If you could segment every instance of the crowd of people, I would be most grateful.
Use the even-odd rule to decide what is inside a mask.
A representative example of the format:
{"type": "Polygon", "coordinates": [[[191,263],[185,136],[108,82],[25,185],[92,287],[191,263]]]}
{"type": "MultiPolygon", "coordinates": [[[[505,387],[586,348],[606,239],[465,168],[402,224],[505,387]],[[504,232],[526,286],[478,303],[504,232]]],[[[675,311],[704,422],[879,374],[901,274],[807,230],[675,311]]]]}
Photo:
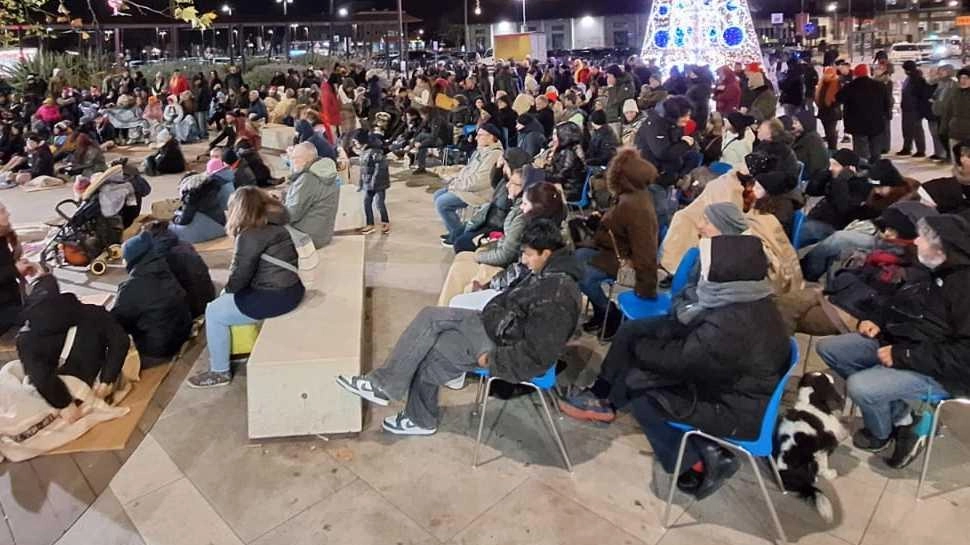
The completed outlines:
{"type": "MultiPolygon", "coordinates": [[[[790,367],[789,337],[796,332],[822,336],[817,354],[848,386],[848,394],[861,410],[864,424],[851,439],[856,448],[879,452],[895,444],[887,463],[898,468],[909,464],[925,445],[926,399],[970,394],[970,69],[939,66],[928,71],[905,62],[900,105],[904,140],[897,155],[926,156],[925,129],[929,130],[936,160],[949,161],[950,175],[926,181],[907,178],[890,159],[894,67],[882,54],[869,66],[833,62],[819,71],[810,59],[793,58],[769,75],[759,64],[672,68],[669,74],[635,56],[623,65],[529,60],[486,66],[434,66],[389,78],[353,66],[276,75],[268,85],[249,90],[233,67],[226,75],[158,77],[152,85],[128,71],[108,78],[102,88],[79,92],[34,77],[21,95],[0,99],[0,116],[9,121],[0,138],[3,163],[45,169],[65,150],[73,154],[73,163],[97,170],[95,155],[114,141],[158,140],[161,145],[143,165],[146,175],[186,169],[179,145],[215,132],[205,173],[191,174],[180,182],[181,205],[170,225],[156,221],[123,245],[130,278],[119,289],[111,338],[127,333],[148,364],[171,357],[190,334],[192,318],[205,315],[210,369],[188,380],[194,388],[230,384],[229,327],[270,318],[296,309],[304,295],[293,231],[306,233],[318,249],[333,237],[338,167],[356,160],[366,219],[363,235],[391,233],[386,199],[392,162],[405,161],[412,185],[427,185],[442,228],[440,243],[456,252],[436,304],[419,312],[382,366],[365,375],[338,378],[339,386],[378,405],[406,399],[405,409],[382,423],[388,433],[432,435],[439,425],[438,388],[463,386],[465,373],[481,367],[510,382],[526,381],[553,366],[572,337],[585,331],[611,343],[595,383],[566,394],[558,403],[569,417],[609,423],[620,409],[631,409],[665,470],[672,473],[682,432],[665,424],[672,418],[722,436],[753,439],[776,384],[790,367]],[[279,201],[264,189],[278,184],[260,157],[260,131],[266,122],[294,126],[287,192],[279,201]],[[191,244],[227,234],[236,240],[229,280],[219,296],[191,244]],[[640,300],[664,307],[649,318],[622,320],[617,296],[630,291],[640,300]],[[458,164],[440,182],[424,174],[436,164],[458,164]],[[671,293],[671,277],[683,264],[686,283],[671,293]]],[[[23,299],[22,283],[39,272],[22,259],[16,235],[0,209],[7,244],[0,247],[3,308],[25,308],[22,357],[31,358],[32,298],[61,296],[54,285],[23,299]]],[[[706,440],[691,438],[677,487],[701,499],[712,493],[739,468],[734,455],[706,440]]],[[[111,355],[99,380],[112,379],[120,339],[94,347],[111,355]]],[[[49,350],[26,367],[50,373],[58,351],[49,350]]],[[[57,335],[71,325],[69,315],[45,335],[57,335]]],[[[55,407],[71,410],[62,397],[43,395],[55,407]]]]}

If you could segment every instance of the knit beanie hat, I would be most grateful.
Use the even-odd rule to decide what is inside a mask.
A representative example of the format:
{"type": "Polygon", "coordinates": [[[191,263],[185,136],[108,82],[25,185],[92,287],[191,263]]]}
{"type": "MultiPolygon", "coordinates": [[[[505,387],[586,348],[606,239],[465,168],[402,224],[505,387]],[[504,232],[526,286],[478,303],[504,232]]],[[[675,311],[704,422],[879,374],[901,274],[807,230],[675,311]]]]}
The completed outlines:
{"type": "Polygon", "coordinates": [[[961,184],[956,179],[952,178],[939,178],[923,183],[920,187],[918,191],[922,196],[928,196],[936,206],[938,212],[945,214],[958,211],[964,206],[965,202],[961,184]]]}
{"type": "Polygon", "coordinates": [[[591,123],[597,125],[601,126],[606,125],[607,121],[605,112],[601,110],[597,110],[591,113],[589,118],[591,123]]]}
{"type": "Polygon", "coordinates": [[[753,282],[763,280],[767,277],[768,263],[761,240],[757,237],[745,235],[722,235],[709,239],[703,239],[699,241],[702,281],[720,283],[744,281],[753,282]]]}
{"type": "Polygon", "coordinates": [[[226,168],[227,166],[221,159],[217,158],[213,158],[208,161],[206,165],[206,174],[211,175],[226,168]]]}
{"type": "Polygon", "coordinates": [[[970,222],[961,216],[949,214],[943,214],[934,216],[927,216],[922,220],[940,239],[947,255],[947,261],[952,261],[956,258],[965,262],[970,256],[970,222]],[[961,259],[953,254],[962,254],[961,259]]]}
{"type": "Polygon", "coordinates": [[[859,156],[853,151],[845,148],[841,148],[835,153],[833,157],[834,160],[844,167],[858,167],[860,160],[859,156]]]}
{"type": "Polygon", "coordinates": [[[527,152],[520,148],[516,147],[511,147],[504,152],[503,157],[505,162],[509,167],[513,171],[521,168],[525,165],[531,162],[532,159],[527,152]]]}
{"type": "Polygon", "coordinates": [[[502,134],[498,128],[494,124],[490,123],[484,123],[478,130],[483,130],[491,135],[497,139],[500,143],[503,139],[502,134]]]}
{"type": "Polygon", "coordinates": [[[741,134],[746,129],[756,122],[755,118],[749,115],[736,111],[731,111],[726,116],[727,120],[735,130],[735,132],[741,134]]]}
{"type": "Polygon", "coordinates": [[[970,77],[970,66],[967,66],[962,68],[957,72],[957,76],[958,78],[964,76],[970,77]]]}
{"type": "Polygon", "coordinates": [[[623,72],[622,68],[616,64],[612,64],[606,68],[605,72],[617,78],[621,76],[623,72]]]}
{"type": "Polygon", "coordinates": [[[517,117],[516,122],[517,125],[528,126],[533,119],[534,119],[531,115],[527,114],[522,114],[517,117]]]}
{"type": "Polygon", "coordinates": [[[127,240],[122,247],[122,253],[127,271],[131,271],[141,259],[153,249],[153,239],[150,233],[146,232],[142,232],[137,235],[127,240]]]}
{"type": "Polygon", "coordinates": [[[864,77],[869,77],[869,67],[865,64],[857,64],[853,70],[853,76],[857,78],[864,77]]]}
{"type": "Polygon", "coordinates": [[[904,185],[903,177],[897,168],[893,165],[891,161],[887,159],[878,159],[871,167],[868,173],[869,178],[873,181],[878,183],[878,185],[889,187],[894,187],[904,185]]]}
{"type": "Polygon", "coordinates": [[[716,227],[721,233],[727,235],[740,234],[748,229],[748,225],[744,215],[740,208],[732,202],[719,202],[708,205],[704,211],[704,215],[710,223],[716,227]]]}
{"type": "Polygon", "coordinates": [[[623,102],[622,109],[622,113],[633,112],[639,112],[639,107],[634,99],[627,99],[623,102]]]}
{"type": "Polygon", "coordinates": [[[935,210],[917,201],[900,201],[885,209],[873,222],[876,227],[881,230],[892,227],[898,234],[899,238],[906,240],[913,240],[918,236],[917,225],[920,218],[938,214],[935,210]]]}
{"type": "Polygon", "coordinates": [[[232,165],[239,161],[239,157],[236,151],[231,148],[227,148],[223,150],[222,157],[222,161],[227,165],[232,165]]]}

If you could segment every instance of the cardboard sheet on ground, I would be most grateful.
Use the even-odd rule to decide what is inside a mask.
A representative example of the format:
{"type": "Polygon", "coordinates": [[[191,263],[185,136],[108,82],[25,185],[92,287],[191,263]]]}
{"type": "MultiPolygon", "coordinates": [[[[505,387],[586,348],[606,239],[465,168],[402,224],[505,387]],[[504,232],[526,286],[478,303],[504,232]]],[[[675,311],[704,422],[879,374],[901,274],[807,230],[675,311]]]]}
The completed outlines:
{"type": "Polygon", "coordinates": [[[124,448],[151,402],[159,386],[168,374],[173,364],[169,363],[141,371],[139,382],[135,383],[131,392],[119,406],[129,408],[129,413],[121,418],[99,424],[77,439],[55,450],[48,453],[48,455],[101,451],[106,450],[120,450],[124,448]]]}
{"type": "Polygon", "coordinates": [[[68,183],[63,180],[52,177],[42,177],[46,179],[40,182],[36,179],[31,181],[31,183],[21,186],[22,191],[27,192],[34,192],[62,188],[68,183]]]}

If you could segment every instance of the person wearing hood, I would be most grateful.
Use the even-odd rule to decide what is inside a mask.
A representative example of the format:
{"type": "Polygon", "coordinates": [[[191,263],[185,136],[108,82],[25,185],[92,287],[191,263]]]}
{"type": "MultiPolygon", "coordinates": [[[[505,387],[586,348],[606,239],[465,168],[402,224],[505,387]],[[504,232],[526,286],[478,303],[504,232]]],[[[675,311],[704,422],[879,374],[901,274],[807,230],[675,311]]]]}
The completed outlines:
{"type": "Polygon", "coordinates": [[[731,68],[725,65],[718,69],[719,80],[717,85],[714,90],[715,110],[725,116],[730,113],[738,110],[740,106],[741,92],[740,84],[736,75],[731,68]]]}
{"type": "Polygon", "coordinates": [[[853,151],[860,157],[869,162],[874,162],[879,159],[882,153],[882,141],[886,125],[884,121],[892,116],[892,96],[885,85],[869,77],[869,67],[862,63],[853,69],[854,78],[837,92],[836,101],[842,105],[844,116],[843,122],[845,132],[852,136],[853,151]]]}
{"type": "Polygon", "coordinates": [[[619,136],[619,126],[622,116],[622,107],[626,100],[635,98],[637,91],[636,87],[630,74],[624,71],[619,65],[613,64],[606,68],[606,75],[607,87],[599,89],[601,93],[606,92],[606,101],[604,111],[607,123],[614,131],[619,136]]]}
{"type": "Polygon", "coordinates": [[[164,257],[172,273],[186,294],[186,300],[193,318],[197,318],[203,316],[207,304],[215,298],[215,290],[208,267],[190,243],[179,240],[171,230],[168,222],[163,220],[156,220],[143,225],[142,230],[151,236],[153,246],[158,253],[164,257]]]}
{"type": "Polygon", "coordinates": [[[76,403],[60,376],[67,375],[76,377],[95,389],[95,395],[102,398],[110,394],[120,376],[130,345],[129,337],[122,325],[101,305],[82,304],[73,293],[61,293],[56,278],[48,273],[34,280],[23,312],[24,324],[15,337],[17,354],[31,383],[48,404],[61,411],[59,415],[69,422],[75,421],[82,416],[76,403]],[[62,364],[61,355],[67,355],[62,364]]]}
{"type": "Polygon", "coordinates": [[[303,119],[295,121],[294,128],[295,133],[294,140],[294,145],[306,142],[310,142],[315,147],[318,157],[325,158],[329,158],[335,162],[337,158],[337,154],[333,146],[320,133],[315,131],[309,121],[303,119]]]}
{"type": "Polygon", "coordinates": [[[825,132],[825,139],[829,150],[833,152],[838,149],[839,138],[838,131],[838,121],[842,119],[842,109],[836,98],[841,86],[836,69],[828,65],[823,71],[821,82],[816,91],[815,102],[818,107],[817,117],[821,122],[825,132]]]}
{"type": "Polygon", "coordinates": [[[517,143],[517,147],[525,152],[531,157],[535,157],[546,147],[547,141],[543,127],[533,115],[529,114],[520,114],[516,121],[516,127],[518,134],[517,143]]]}
{"type": "Polygon", "coordinates": [[[970,254],[970,222],[957,215],[927,216],[918,222],[916,244],[918,260],[928,271],[907,281],[882,308],[859,324],[857,332],[822,339],[816,344],[818,354],[831,369],[847,380],[848,395],[861,410],[865,427],[852,436],[854,447],[873,452],[883,451],[895,440],[895,450],[887,462],[891,467],[902,468],[909,464],[924,448],[930,426],[920,420],[933,417],[931,412],[912,413],[907,402],[970,395],[970,254]]]}
{"type": "Polygon", "coordinates": [[[607,123],[607,117],[603,111],[594,111],[590,116],[590,121],[591,127],[589,144],[586,150],[585,157],[587,166],[606,167],[609,162],[616,153],[619,143],[617,139],[617,135],[607,123]]]}
{"type": "Polygon", "coordinates": [[[226,167],[232,172],[232,178],[234,189],[249,186],[258,186],[257,179],[255,174],[247,162],[241,158],[235,149],[231,148],[224,148],[221,155],[221,160],[226,167]]]}
{"type": "Polygon", "coordinates": [[[745,160],[749,175],[742,177],[744,183],[751,186],[755,200],[753,207],[761,212],[767,212],[776,216],[787,233],[791,234],[794,212],[804,206],[804,197],[798,187],[800,167],[797,159],[790,146],[790,135],[785,131],[782,123],[776,118],[760,124],[757,134],[758,141],[752,154],[748,155],[745,160]]]}
{"type": "Polygon", "coordinates": [[[902,86],[900,106],[902,114],[903,147],[896,155],[901,156],[925,157],[926,141],[923,120],[928,115],[932,115],[930,102],[933,92],[933,87],[928,83],[914,61],[910,60],[903,63],[903,70],[907,74],[902,86]],[[915,153],[912,152],[912,147],[915,142],[915,153]]]}
{"type": "MultiPolygon", "coordinates": [[[[803,274],[808,281],[816,281],[824,275],[835,261],[851,250],[868,250],[876,244],[878,237],[863,230],[845,230],[848,224],[856,220],[875,220],[882,212],[904,196],[911,194],[916,184],[908,183],[888,159],[881,159],[872,165],[866,176],[857,176],[851,172],[852,166],[840,169],[841,163],[837,164],[830,173],[831,180],[826,194],[810,213],[803,228],[802,245],[810,244],[816,232],[824,233],[827,229],[814,223],[820,221],[837,229],[820,240],[801,260],[803,274]]],[[[851,164],[852,160],[843,158],[846,164],[851,164]]]]}
{"type": "Polygon", "coordinates": [[[132,337],[141,358],[142,367],[146,368],[170,361],[179,351],[191,332],[192,317],[186,293],[171,271],[164,256],[155,247],[151,234],[142,232],[124,243],[122,251],[129,278],[118,286],[115,304],[111,311],[112,315],[132,337]]]}
{"type": "Polygon", "coordinates": [[[954,178],[936,178],[919,185],[917,193],[920,202],[935,209],[942,214],[954,214],[965,216],[970,212],[970,204],[965,197],[963,186],[954,178]]]}
{"type": "Polygon", "coordinates": [[[693,138],[684,134],[684,128],[691,117],[691,106],[689,101],[681,96],[672,96],[647,113],[647,118],[636,134],[635,144],[643,158],[655,166],[660,172],[660,185],[668,187],[700,163],[696,158],[692,158],[690,153],[695,144],[693,138]]]}
{"type": "Polygon", "coordinates": [[[628,261],[634,269],[636,280],[634,290],[639,297],[654,298],[657,292],[657,256],[659,227],[653,199],[647,187],[658,179],[657,169],[630,147],[619,151],[606,172],[607,186],[616,203],[604,214],[591,241],[577,251],[577,257],[584,266],[584,273],[579,287],[588,298],[593,308],[593,317],[582,326],[585,331],[594,332],[605,326],[604,338],[612,337],[618,327],[621,314],[617,308],[610,308],[611,321],[606,321],[608,307],[613,304],[602,291],[602,281],[615,278],[621,265],[620,260],[628,261]]]}
{"type": "Polygon", "coordinates": [[[788,62],[788,69],[784,74],[780,76],[778,84],[779,90],[779,101],[786,116],[792,116],[797,112],[803,109],[805,97],[804,67],[797,58],[791,58],[788,62]]]}
{"type": "Polygon", "coordinates": [[[622,110],[623,116],[620,123],[620,144],[624,146],[635,146],[636,135],[646,118],[646,114],[640,110],[636,101],[632,99],[629,99],[624,102],[622,110]]]}
{"type": "Polygon", "coordinates": [[[145,158],[143,165],[144,173],[148,176],[157,176],[165,174],[173,174],[185,171],[186,165],[185,159],[178,141],[171,134],[167,129],[162,129],[157,136],[157,141],[160,147],[156,152],[145,158]]]}
{"type": "Polygon", "coordinates": [[[425,307],[403,333],[383,366],[363,376],[337,377],[337,383],[349,392],[377,405],[386,406],[393,400],[407,400],[402,412],[383,419],[383,430],[400,435],[431,435],[437,431],[440,415],[438,387],[477,368],[487,368],[493,376],[511,382],[529,380],[547,370],[560,356],[573,333],[580,312],[581,298],[576,282],[582,273],[562,237],[559,225],[551,221],[543,220],[531,223],[523,233],[521,258],[530,270],[529,274],[489,301],[482,311],[442,307],[425,307]]]}
{"type": "Polygon", "coordinates": [[[685,97],[690,101],[691,117],[698,127],[702,128],[707,126],[710,113],[710,106],[713,84],[713,76],[707,67],[693,66],[687,73],[689,85],[685,97]]]}
{"type": "Polygon", "coordinates": [[[378,135],[369,133],[363,129],[358,129],[354,134],[352,143],[354,151],[359,157],[360,167],[360,178],[359,187],[365,192],[364,201],[364,211],[367,225],[359,232],[366,235],[375,233],[373,205],[375,198],[382,224],[381,232],[385,235],[390,234],[391,227],[385,201],[386,191],[390,186],[390,178],[388,164],[383,148],[383,143],[378,135]]]}
{"type": "Polygon", "coordinates": [[[756,138],[755,131],[750,128],[757,122],[754,118],[746,114],[734,110],[725,116],[726,121],[724,134],[721,143],[721,154],[720,161],[729,164],[734,170],[746,168],[745,157],[752,153],[756,138]]]}
{"type": "Polygon", "coordinates": [[[317,156],[316,148],[310,142],[304,142],[291,148],[288,155],[292,173],[283,202],[288,213],[290,226],[310,236],[315,247],[319,249],[330,243],[333,237],[340,196],[337,180],[336,164],[331,158],[317,156]]]}
{"type": "Polygon", "coordinates": [[[210,360],[208,369],[188,378],[187,385],[193,388],[210,388],[228,385],[232,379],[230,367],[230,326],[250,324],[285,314],[295,309],[303,299],[305,289],[298,273],[299,257],[291,236],[285,226],[289,224],[287,208],[263,190],[251,186],[238,189],[230,200],[227,216],[226,231],[235,241],[228,279],[222,294],[208,304],[205,311],[205,326],[210,360]]]}
{"type": "Polygon", "coordinates": [[[476,139],[477,147],[465,166],[439,190],[434,195],[434,204],[437,212],[447,230],[445,234],[441,235],[442,244],[451,247],[463,231],[463,225],[457,211],[471,206],[478,207],[489,202],[492,190],[491,183],[492,171],[503,153],[501,142],[501,134],[497,127],[491,124],[484,124],[478,129],[476,139]]]}
{"type": "Polygon", "coordinates": [[[797,158],[804,166],[803,179],[808,180],[817,179],[828,175],[830,157],[825,142],[817,132],[817,120],[811,112],[804,110],[800,110],[792,116],[782,116],[780,120],[793,139],[792,148],[797,158]]]}
{"type": "MultiPolygon", "coordinates": [[[[772,287],[767,278],[768,265],[760,240],[753,236],[724,234],[700,240],[700,269],[696,292],[697,300],[688,311],[661,319],[632,321],[622,328],[608,353],[592,392],[600,401],[599,405],[619,409],[629,405],[652,447],[656,459],[667,473],[673,473],[683,432],[668,425],[669,420],[683,422],[715,436],[753,439],[758,435],[765,410],[781,376],[786,372],[790,356],[789,341],[779,314],[772,300],[772,287]],[[657,384],[678,384],[666,388],[657,384]]],[[[726,451],[703,439],[689,440],[683,455],[683,474],[673,476],[682,491],[701,499],[716,491],[739,468],[739,463],[726,451]]]]}
{"type": "Polygon", "coordinates": [[[179,240],[192,244],[208,241],[225,236],[225,212],[228,205],[228,200],[235,188],[232,181],[207,174],[188,174],[179,183],[179,195],[181,203],[172,220],[171,231],[179,240]]]}
{"type": "Polygon", "coordinates": [[[955,145],[952,149],[952,156],[955,164],[952,172],[954,179],[958,181],[962,187],[965,198],[970,199],[970,142],[955,145]]]}
{"type": "Polygon", "coordinates": [[[574,123],[564,122],[556,126],[555,134],[550,147],[551,158],[544,167],[546,181],[561,185],[567,201],[577,201],[581,198],[586,175],[586,167],[581,155],[582,129],[574,123]]]}

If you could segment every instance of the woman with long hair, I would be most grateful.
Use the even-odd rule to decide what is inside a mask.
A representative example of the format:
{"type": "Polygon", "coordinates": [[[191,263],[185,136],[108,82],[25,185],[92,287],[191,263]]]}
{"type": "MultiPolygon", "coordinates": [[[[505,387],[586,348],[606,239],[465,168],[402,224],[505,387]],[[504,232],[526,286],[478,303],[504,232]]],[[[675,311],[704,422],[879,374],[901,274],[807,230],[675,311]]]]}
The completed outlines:
{"type": "Polygon", "coordinates": [[[305,289],[298,274],[298,255],[286,225],[289,220],[285,209],[280,202],[262,190],[252,186],[246,186],[235,191],[229,202],[226,220],[226,233],[235,239],[235,246],[228,280],[223,294],[208,304],[205,313],[206,333],[210,358],[210,369],[188,379],[189,386],[195,388],[208,388],[228,385],[232,378],[229,361],[231,344],[230,326],[250,324],[290,312],[298,306],[304,295],[305,289]]]}
{"type": "Polygon", "coordinates": [[[25,277],[36,274],[37,270],[35,265],[22,258],[22,249],[16,233],[13,228],[7,208],[0,202],[0,336],[19,322],[19,315],[22,308],[22,282],[25,277]]]}
{"type": "Polygon", "coordinates": [[[836,96],[841,87],[838,74],[834,67],[826,67],[823,72],[822,80],[817,88],[815,100],[818,107],[818,112],[817,116],[822,123],[825,133],[825,139],[829,150],[838,150],[838,134],[837,123],[842,117],[841,105],[836,101],[836,96]]]}

